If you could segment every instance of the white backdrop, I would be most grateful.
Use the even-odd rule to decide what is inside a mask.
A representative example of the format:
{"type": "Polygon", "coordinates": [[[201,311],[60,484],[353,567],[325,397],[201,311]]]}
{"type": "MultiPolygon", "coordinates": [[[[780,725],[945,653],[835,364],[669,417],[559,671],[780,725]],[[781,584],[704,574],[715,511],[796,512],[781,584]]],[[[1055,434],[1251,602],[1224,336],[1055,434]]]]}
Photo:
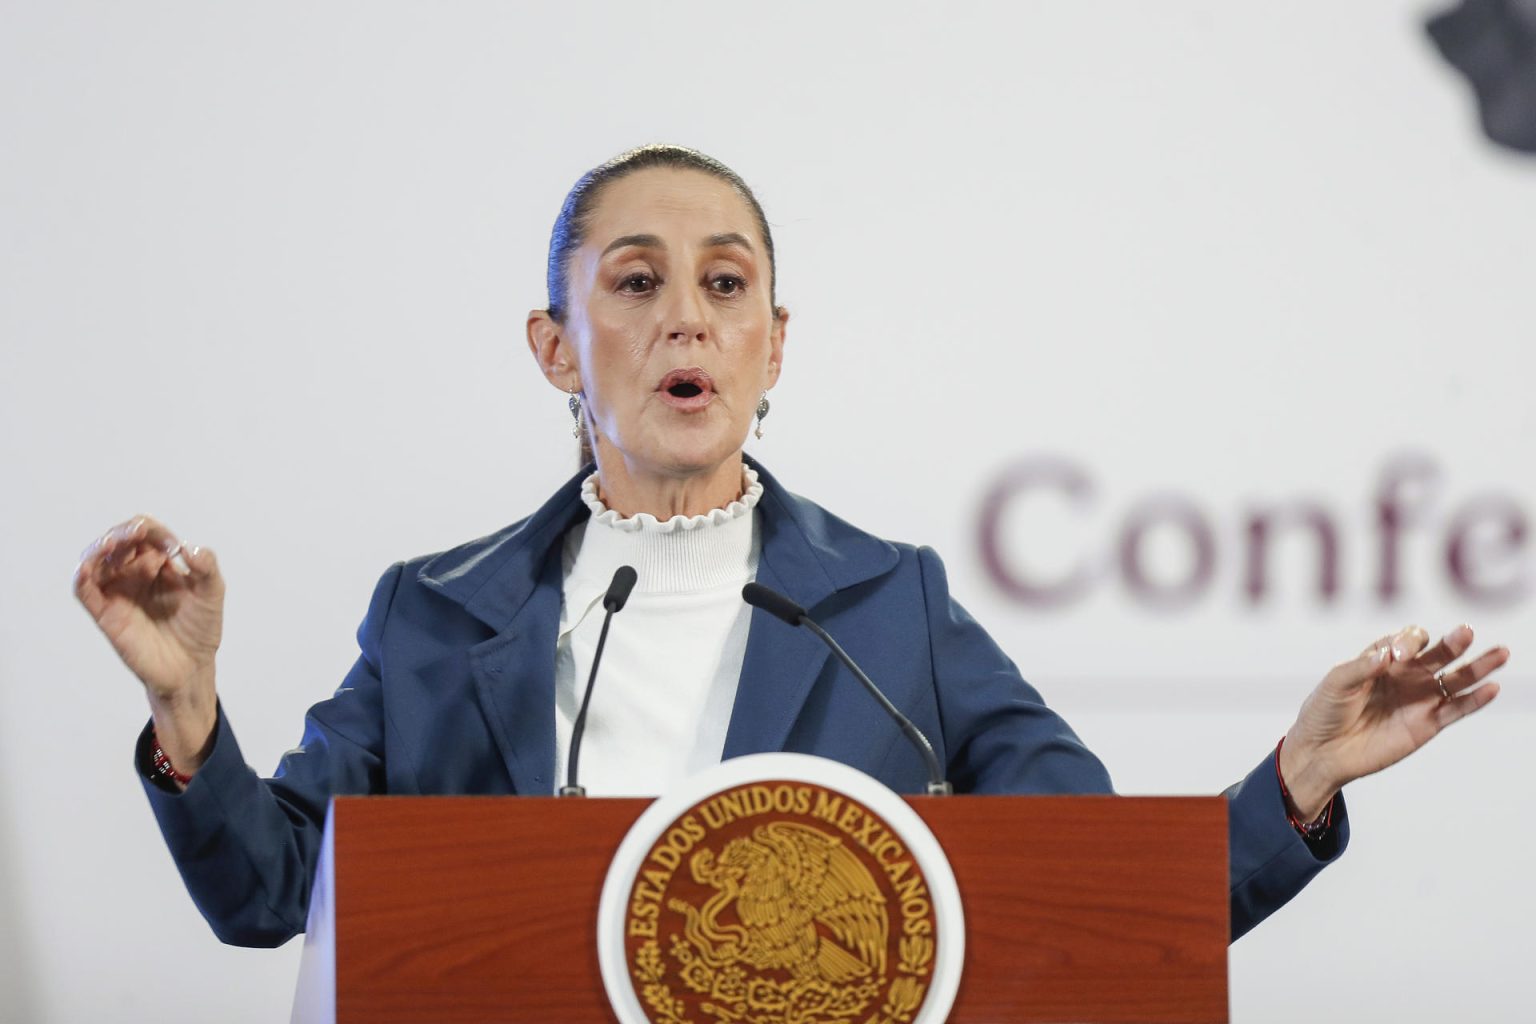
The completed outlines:
{"type": "MultiPolygon", "coordinates": [[[[1507,1020],[1528,1008],[1532,751],[1533,555],[1506,520],[1536,512],[1530,267],[1536,251],[1536,162],[1497,154],[1477,138],[1470,99],[1421,36],[1421,3],[1239,3],[675,5],[4,3],[0,40],[0,509],[0,1019],[24,1021],[286,1020],[299,951],[222,948],[186,898],[129,766],[144,700],[68,593],[75,553],[111,522],[148,510],[220,553],[231,587],[220,687],[248,758],[267,771],[353,659],[352,633],[377,574],[394,559],[451,545],[528,513],[573,467],[565,408],[524,354],[523,313],[542,302],[544,245],[564,191],[587,166],[641,141],[679,141],[719,156],[755,184],[778,234],[781,299],[794,310],[784,378],[757,452],[788,485],[881,534],[937,546],[959,594],[1133,793],[1214,792],[1264,757],[1324,668],[1408,620],[1438,632],[1463,619],[1516,650],[1501,700],[1409,762],[1349,789],[1355,841],[1339,864],[1231,952],[1233,1018],[1246,1021],[1327,1020],[1507,1020]],[[1210,523],[1211,577],[1186,604],[1151,608],[1128,589],[1114,552],[1139,505],[1173,497],[1210,523]],[[1042,579],[1088,564],[1099,572],[1081,599],[1045,609],[1011,598],[982,559],[982,503],[1013,466],[1047,457],[1072,464],[1094,487],[1080,508],[1033,490],[1004,506],[996,534],[1007,572],[1042,579]],[[1338,593],[1323,601],[1307,533],[1282,530],[1262,603],[1244,595],[1246,519],[1255,508],[1315,501],[1338,532],[1338,593]],[[1397,594],[1382,600],[1378,488],[1396,458],[1430,460],[1438,475],[1406,488],[1397,594]],[[1478,603],[1454,585],[1446,545],[1469,507],[1463,576],[1505,595],[1478,603]]],[[[1164,523],[1139,552],[1154,584],[1177,581],[1192,563],[1187,537],[1164,523]]]]}

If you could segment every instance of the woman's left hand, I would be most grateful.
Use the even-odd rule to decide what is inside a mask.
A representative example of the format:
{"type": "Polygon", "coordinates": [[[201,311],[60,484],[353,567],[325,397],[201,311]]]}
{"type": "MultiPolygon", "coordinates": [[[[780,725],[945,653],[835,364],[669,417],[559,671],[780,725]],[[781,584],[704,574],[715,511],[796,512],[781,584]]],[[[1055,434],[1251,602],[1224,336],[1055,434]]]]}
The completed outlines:
{"type": "Polygon", "coordinates": [[[1335,666],[1304,703],[1281,748],[1280,770],[1300,820],[1312,821],[1322,813],[1332,796],[1346,783],[1388,767],[1417,750],[1452,723],[1484,707],[1498,695],[1499,685],[1493,681],[1467,692],[1508,661],[1509,649],[1497,646],[1453,670],[1445,670],[1472,646],[1473,630],[1465,625],[1453,629],[1439,643],[1428,647],[1428,633],[1413,625],[1368,647],[1359,657],[1335,666]]]}

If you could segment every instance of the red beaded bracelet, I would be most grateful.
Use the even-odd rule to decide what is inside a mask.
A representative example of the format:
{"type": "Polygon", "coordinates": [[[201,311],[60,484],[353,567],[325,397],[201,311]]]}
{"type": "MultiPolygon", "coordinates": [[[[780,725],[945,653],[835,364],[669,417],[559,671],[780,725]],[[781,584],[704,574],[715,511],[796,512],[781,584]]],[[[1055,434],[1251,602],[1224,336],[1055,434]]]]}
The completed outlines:
{"type": "Polygon", "coordinates": [[[1327,804],[1319,816],[1310,823],[1303,822],[1297,813],[1292,810],[1293,802],[1280,769],[1280,754],[1284,741],[1283,735],[1276,747],[1275,758],[1277,780],[1286,809],[1287,819],[1293,828],[1305,839],[1316,839],[1321,837],[1331,828],[1334,807],[1337,797],[1337,793],[1330,797],[1327,804]]]}
{"type": "Polygon", "coordinates": [[[151,753],[153,770],[158,774],[174,781],[182,786],[187,786],[193,777],[176,770],[163,750],[157,736],[152,736],[152,749],[151,753]]]}

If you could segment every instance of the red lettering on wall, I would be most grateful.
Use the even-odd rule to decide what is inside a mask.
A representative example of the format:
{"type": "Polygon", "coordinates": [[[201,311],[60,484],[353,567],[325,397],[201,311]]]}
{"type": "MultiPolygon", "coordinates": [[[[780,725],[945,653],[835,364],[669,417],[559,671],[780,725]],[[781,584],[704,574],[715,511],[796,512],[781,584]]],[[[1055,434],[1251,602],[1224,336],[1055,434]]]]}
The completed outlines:
{"type": "MultiPolygon", "coordinates": [[[[980,554],[987,576],[1009,598],[1031,607],[1060,608],[1081,600],[1100,586],[1119,584],[1131,599],[1152,608],[1184,607],[1209,596],[1223,565],[1236,558],[1231,571],[1251,606],[1268,602],[1275,592],[1276,552],[1285,535],[1309,536],[1313,584],[1304,592],[1320,603],[1334,603],[1347,586],[1342,572],[1350,539],[1343,524],[1360,521],[1320,498],[1267,497],[1226,518],[1189,494],[1163,493],[1132,501],[1120,515],[1100,505],[1100,487],[1089,469],[1068,459],[1038,455],[1007,466],[983,497],[978,525],[980,554]],[[1032,501],[1064,499],[1079,518],[1092,518],[1102,538],[1073,553],[1069,568],[1051,575],[1026,570],[1028,549],[1051,550],[1060,538],[1035,534],[1021,539],[1008,535],[1004,523],[1032,501]],[[1166,537],[1180,541],[1178,561],[1155,561],[1149,554],[1166,537]]],[[[1449,515],[1436,511],[1443,478],[1434,460],[1422,453],[1406,453],[1387,460],[1366,497],[1365,528],[1354,542],[1374,556],[1357,586],[1367,586],[1381,604],[1391,604],[1414,587],[1440,582],[1468,601],[1507,607],[1529,598],[1531,575],[1530,516],[1512,495],[1492,493],[1464,501],[1449,515]],[[1415,558],[1421,567],[1416,579],[1408,567],[1415,558]]]]}

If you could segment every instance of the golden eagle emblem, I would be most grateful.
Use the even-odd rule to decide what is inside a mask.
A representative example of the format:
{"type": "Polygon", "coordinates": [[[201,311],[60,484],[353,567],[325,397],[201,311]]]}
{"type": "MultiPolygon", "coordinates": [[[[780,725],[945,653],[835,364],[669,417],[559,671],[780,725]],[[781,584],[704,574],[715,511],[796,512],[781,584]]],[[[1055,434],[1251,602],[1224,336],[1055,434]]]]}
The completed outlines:
{"type": "Polygon", "coordinates": [[[852,797],[812,785],[755,781],[717,792],[661,828],[632,879],[624,925],[627,966],[641,1013],[650,1024],[914,1024],[934,976],[937,917],[921,866],[887,822],[852,797]]]}
{"type": "Polygon", "coordinates": [[[668,905],[685,916],[684,936],[700,958],[713,969],[741,963],[757,971],[786,970],[796,982],[820,982],[837,985],[885,975],[889,926],[885,901],[867,867],[837,839],[809,826],[778,820],[753,829],[751,835],[729,840],[718,858],[707,848],[694,854],[688,865],[695,881],[717,890],[700,908],[674,899],[668,905]],[[738,923],[722,923],[719,915],[731,908],[738,923]]]}

